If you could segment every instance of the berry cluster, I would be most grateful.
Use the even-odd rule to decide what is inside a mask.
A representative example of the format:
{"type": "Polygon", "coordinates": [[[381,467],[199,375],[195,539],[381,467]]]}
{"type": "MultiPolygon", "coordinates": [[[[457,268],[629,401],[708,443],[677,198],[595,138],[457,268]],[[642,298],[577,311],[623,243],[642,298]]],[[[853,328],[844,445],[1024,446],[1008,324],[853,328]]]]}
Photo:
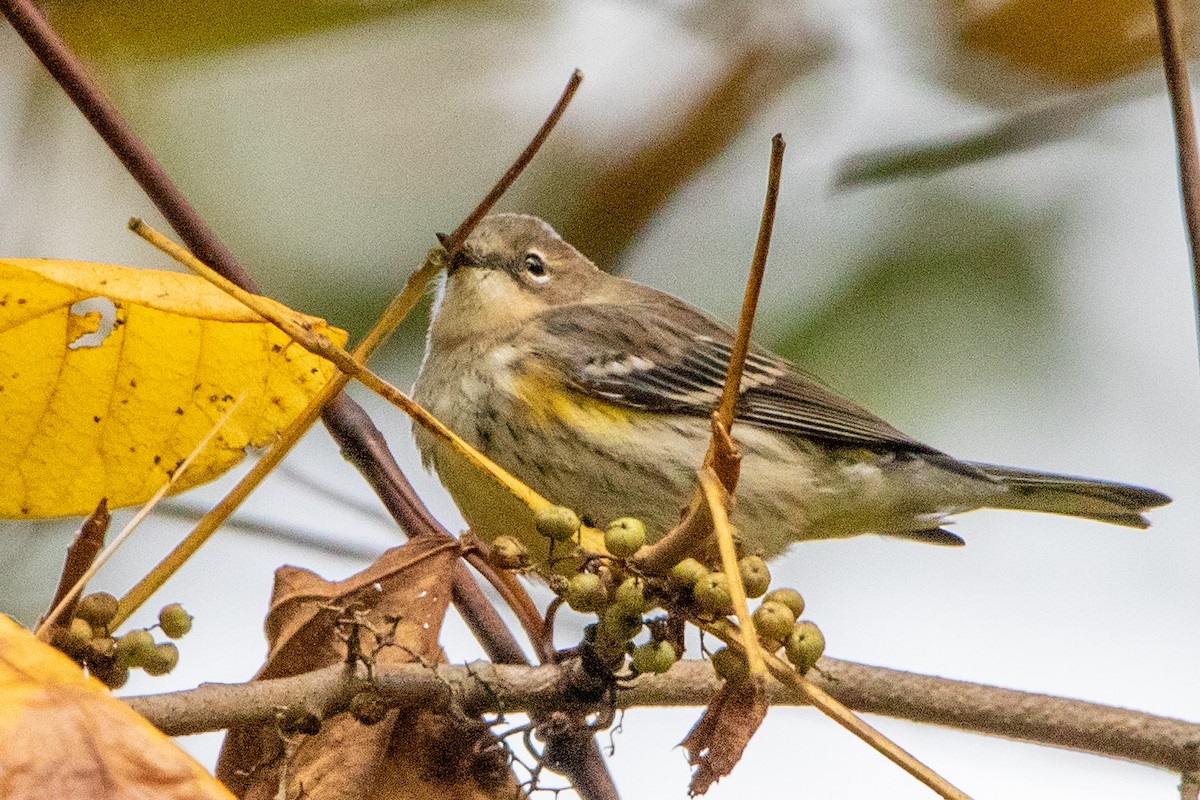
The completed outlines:
{"type": "MultiPolygon", "coordinates": [[[[682,636],[661,618],[647,619],[646,614],[657,609],[701,619],[723,618],[734,612],[727,576],[692,557],[675,564],[665,576],[642,574],[630,559],[647,542],[644,523],[634,518],[621,518],[608,525],[604,539],[608,557],[587,558],[577,572],[568,578],[555,574],[549,577],[551,586],[574,611],[598,616],[597,622],[588,626],[585,643],[614,673],[624,665],[628,655],[634,673],[665,673],[678,659],[682,650],[682,636]],[[649,642],[632,644],[643,630],[649,630],[649,642]]],[[[781,650],[802,675],[812,669],[824,651],[825,641],[820,629],[812,622],[800,619],[806,605],[801,594],[792,588],[770,590],[771,576],[767,563],[758,555],[745,555],[737,564],[747,597],[763,599],[752,615],[761,645],[771,653],[781,650]]],[[[570,509],[554,505],[535,514],[537,530],[557,544],[576,540],[581,527],[580,518],[570,509]]],[[[501,536],[492,543],[491,559],[498,568],[521,569],[529,567],[529,554],[520,540],[501,536]]],[[[748,673],[743,653],[725,647],[712,655],[714,670],[727,681],[739,680],[748,673]]]]}
{"type": "MultiPolygon", "coordinates": [[[[69,623],[56,628],[52,644],[86,668],[89,673],[114,690],[126,684],[130,669],[140,668],[150,675],[166,675],[176,666],[179,656],[178,647],[172,642],[156,642],[150,629],[132,630],[117,638],[112,635],[110,627],[118,611],[118,601],[113,595],[101,592],[87,595],[80,600],[69,623]]],[[[178,639],[190,631],[193,618],[176,602],[163,607],[159,613],[158,627],[169,639],[178,639]]]]}

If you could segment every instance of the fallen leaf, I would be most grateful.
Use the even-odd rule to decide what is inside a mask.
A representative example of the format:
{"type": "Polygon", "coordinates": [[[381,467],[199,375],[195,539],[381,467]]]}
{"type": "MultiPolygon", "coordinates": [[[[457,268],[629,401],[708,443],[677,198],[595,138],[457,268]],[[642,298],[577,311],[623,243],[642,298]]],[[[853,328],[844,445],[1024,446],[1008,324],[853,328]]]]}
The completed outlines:
{"type": "Polygon", "coordinates": [[[720,691],[712,700],[702,716],[681,744],[687,752],[690,764],[696,768],[689,789],[690,796],[702,795],[721,778],[729,774],[740,759],[743,752],[765,717],[768,709],[764,684],[760,681],[749,680],[736,684],[725,683],[720,691]]]}
{"type": "MultiPolygon", "coordinates": [[[[380,723],[369,727],[345,712],[324,720],[318,733],[281,735],[275,726],[253,726],[230,729],[216,772],[238,796],[258,800],[365,800],[369,798],[447,800],[517,797],[511,770],[494,758],[496,744],[487,728],[475,721],[455,719],[428,709],[391,710],[380,723]]],[[[450,598],[451,573],[460,555],[457,541],[424,537],[388,551],[368,569],[341,582],[329,582],[306,570],[290,567],[279,569],[266,626],[271,653],[258,678],[284,677],[343,662],[348,653],[338,620],[353,616],[367,627],[359,627],[360,644],[369,651],[381,635],[388,643],[374,655],[377,665],[444,661],[438,642],[442,623],[450,598]]]]}
{"type": "Polygon", "coordinates": [[[232,795],[177,745],[110,693],[100,682],[85,675],[79,666],[8,618],[0,615],[0,796],[8,800],[67,798],[186,800],[231,800],[232,795]]]}
{"type": "MultiPolygon", "coordinates": [[[[33,518],[87,514],[105,497],[113,508],[143,503],[152,496],[234,402],[242,403],[173,489],[177,492],[215,478],[242,459],[248,447],[265,447],[333,375],[333,366],[296,345],[286,335],[201,278],[186,274],[77,262],[7,258],[0,265],[0,518],[33,518]]],[[[279,307],[341,345],[345,332],[279,307]]]]}

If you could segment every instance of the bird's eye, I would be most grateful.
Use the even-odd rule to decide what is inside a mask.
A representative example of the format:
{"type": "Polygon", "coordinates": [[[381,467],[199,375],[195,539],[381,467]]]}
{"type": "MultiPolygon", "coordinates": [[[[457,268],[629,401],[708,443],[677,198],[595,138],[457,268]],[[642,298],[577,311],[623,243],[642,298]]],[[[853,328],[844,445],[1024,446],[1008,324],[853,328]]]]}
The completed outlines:
{"type": "Polygon", "coordinates": [[[536,253],[527,253],[524,259],[524,268],[531,279],[538,283],[544,283],[549,280],[549,276],[546,264],[542,257],[536,253]]]}

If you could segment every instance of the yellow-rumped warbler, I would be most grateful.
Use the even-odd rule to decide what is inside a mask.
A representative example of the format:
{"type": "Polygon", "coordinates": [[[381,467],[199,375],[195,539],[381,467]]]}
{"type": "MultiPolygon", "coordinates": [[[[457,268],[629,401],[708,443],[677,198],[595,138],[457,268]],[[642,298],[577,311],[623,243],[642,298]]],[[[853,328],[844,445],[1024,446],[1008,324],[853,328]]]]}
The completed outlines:
{"type": "MultiPolygon", "coordinates": [[[[451,262],[435,304],[425,359],[415,389],[416,399],[463,438],[553,502],[575,509],[584,520],[603,525],[619,516],[643,519],[651,540],[672,528],[691,496],[710,435],[710,417],[719,402],[733,339],[732,330],[675,297],[603,272],[539,218],[502,213],[485,218],[451,262]]],[[[948,515],[985,507],[1042,511],[1143,528],[1149,525],[1139,512],[1170,502],[1162,493],[1129,485],[960,461],[916,441],[767,352],[755,349],[747,359],[732,434],[744,456],[732,519],[750,547],[773,557],[798,540],[875,533],[957,545],[963,540],[939,527],[948,515]]],[[[486,540],[511,534],[544,556],[544,539],[535,534],[529,510],[446,446],[418,429],[417,441],[427,465],[432,464],[474,531],[486,540]]]]}

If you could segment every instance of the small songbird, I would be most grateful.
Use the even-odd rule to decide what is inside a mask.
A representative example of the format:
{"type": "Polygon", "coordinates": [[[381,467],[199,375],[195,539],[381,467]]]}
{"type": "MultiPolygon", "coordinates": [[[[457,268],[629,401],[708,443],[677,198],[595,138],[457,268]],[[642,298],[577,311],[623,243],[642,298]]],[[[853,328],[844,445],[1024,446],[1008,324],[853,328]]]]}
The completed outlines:
{"type": "MultiPolygon", "coordinates": [[[[464,439],[554,503],[572,508],[586,521],[602,526],[619,517],[640,517],[652,541],[675,525],[692,494],[711,433],[710,419],[719,402],[735,335],[729,328],[673,296],[603,272],[538,217],[500,213],[484,219],[450,261],[434,307],[424,359],[414,397],[464,439]]],[[[797,541],[872,533],[944,544],[962,544],[961,538],[941,528],[950,515],[981,508],[1030,510],[1087,518],[1140,529],[1149,526],[1141,512],[1170,502],[1162,493],[1130,485],[961,461],[912,439],[769,352],[753,349],[745,364],[732,434],[743,456],[732,519],[749,547],[770,558],[797,541]]],[[[530,511],[445,445],[417,428],[417,442],[426,464],[433,466],[474,531],[488,541],[502,534],[513,535],[542,556],[546,541],[535,532],[530,511]]]]}

